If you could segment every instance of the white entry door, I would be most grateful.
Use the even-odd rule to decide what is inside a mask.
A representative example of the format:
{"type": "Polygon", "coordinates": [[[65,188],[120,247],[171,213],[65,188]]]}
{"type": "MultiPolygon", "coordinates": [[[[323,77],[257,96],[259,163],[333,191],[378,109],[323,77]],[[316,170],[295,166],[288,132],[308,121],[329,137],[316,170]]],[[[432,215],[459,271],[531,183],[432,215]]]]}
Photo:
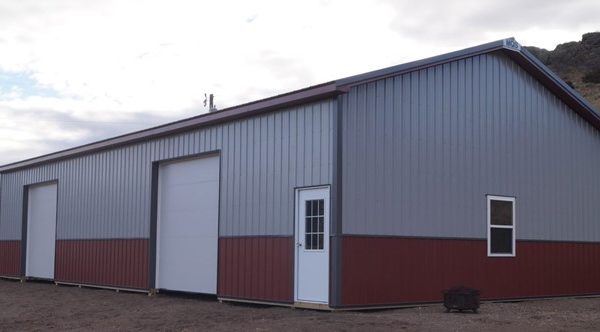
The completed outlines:
{"type": "Polygon", "coordinates": [[[324,187],[316,188],[298,189],[296,193],[296,275],[295,302],[328,303],[329,291],[329,187],[324,187]]]}
{"type": "Polygon", "coordinates": [[[219,195],[219,156],[211,156],[190,160],[171,162],[159,165],[159,179],[157,217],[156,288],[171,290],[211,294],[216,294],[217,280],[218,217],[219,195]]]}
{"type": "Polygon", "coordinates": [[[34,185],[29,187],[28,191],[27,206],[27,213],[26,274],[27,277],[41,278],[46,279],[54,279],[55,251],[56,227],[57,197],[57,183],[49,183],[51,184],[34,185]]]}

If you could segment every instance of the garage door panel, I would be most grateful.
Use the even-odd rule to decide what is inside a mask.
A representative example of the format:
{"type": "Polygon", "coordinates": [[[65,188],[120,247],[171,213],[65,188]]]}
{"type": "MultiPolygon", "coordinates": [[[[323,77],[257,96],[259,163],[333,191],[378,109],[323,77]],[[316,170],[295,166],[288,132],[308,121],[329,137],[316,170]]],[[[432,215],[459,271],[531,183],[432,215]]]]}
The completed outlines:
{"type": "Polygon", "coordinates": [[[182,291],[215,294],[216,290],[218,230],[219,176],[219,158],[215,156],[183,161],[172,162],[159,166],[159,192],[157,250],[157,288],[182,291]]]}
{"type": "MultiPolygon", "coordinates": [[[[182,221],[175,227],[161,227],[159,230],[163,238],[170,237],[195,237],[199,238],[204,237],[217,237],[217,232],[218,228],[217,225],[203,224],[198,222],[199,217],[197,213],[190,213],[178,211],[173,211],[170,213],[164,213],[168,214],[170,219],[176,219],[182,221]]],[[[209,213],[201,216],[204,219],[211,219],[216,220],[219,214],[209,213]]]]}
{"type": "MultiPolygon", "coordinates": [[[[161,289],[213,294],[215,293],[215,288],[216,280],[209,271],[203,271],[206,273],[195,273],[195,271],[189,271],[190,261],[202,262],[201,266],[205,266],[216,265],[216,257],[212,252],[204,251],[197,251],[196,239],[178,239],[169,249],[173,251],[161,256],[164,257],[178,257],[181,259],[173,259],[168,262],[160,262],[160,276],[159,280],[161,289]],[[172,273],[176,271],[180,273],[172,273]]],[[[213,247],[218,244],[212,243],[213,247]]]]}
{"type": "Polygon", "coordinates": [[[205,228],[192,228],[176,227],[178,228],[172,227],[164,227],[159,230],[161,233],[161,239],[192,238],[196,239],[211,238],[218,238],[215,236],[210,236],[204,234],[206,233],[215,233],[218,231],[209,227],[205,228]]]}
{"type": "Polygon", "coordinates": [[[214,205],[216,200],[218,203],[218,197],[211,197],[215,190],[218,194],[218,181],[203,181],[184,185],[182,185],[165,187],[161,195],[162,207],[166,212],[175,211],[184,211],[194,213],[200,208],[208,209],[214,205]],[[203,200],[197,200],[198,196],[207,197],[203,200]],[[198,187],[202,187],[204,192],[198,192],[198,187]]]}
{"type": "Polygon", "coordinates": [[[205,167],[201,173],[195,172],[198,166],[188,161],[177,161],[164,164],[165,171],[161,174],[166,181],[171,185],[177,185],[202,182],[207,181],[213,181],[219,178],[219,157],[211,157],[207,158],[201,158],[205,160],[205,167]],[[184,173],[188,175],[187,177],[183,178],[178,175],[184,173]]]}

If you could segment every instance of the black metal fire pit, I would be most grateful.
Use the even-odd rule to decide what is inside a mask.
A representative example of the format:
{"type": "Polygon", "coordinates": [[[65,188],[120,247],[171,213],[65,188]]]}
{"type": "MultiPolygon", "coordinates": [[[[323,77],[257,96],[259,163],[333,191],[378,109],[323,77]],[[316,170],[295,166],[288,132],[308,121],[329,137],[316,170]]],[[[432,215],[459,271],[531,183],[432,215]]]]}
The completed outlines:
{"type": "Polygon", "coordinates": [[[478,310],[480,305],[480,293],[478,290],[465,287],[455,287],[444,291],[444,305],[446,309],[446,312],[450,312],[452,310],[457,310],[461,312],[465,310],[471,310],[476,314],[478,310]]]}

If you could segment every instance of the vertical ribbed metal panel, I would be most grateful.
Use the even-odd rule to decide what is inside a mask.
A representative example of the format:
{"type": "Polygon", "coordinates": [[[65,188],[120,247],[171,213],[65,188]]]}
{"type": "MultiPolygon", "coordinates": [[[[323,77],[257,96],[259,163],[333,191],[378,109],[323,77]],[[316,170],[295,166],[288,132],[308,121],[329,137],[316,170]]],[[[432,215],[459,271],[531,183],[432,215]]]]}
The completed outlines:
{"type": "Polygon", "coordinates": [[[0,196],[1,201],[0,206],[0,240],[21,240],[20,233],[21,235],[21,205],[23,192],[22,188],[10,191],[10,188],[14,188],[18,178],[4,175],[2,177],[2,184],[0,196]],[[17,208],[12,208],[10,207],[19,207],[17,208]]]}
{"type": "Polygon", "coordinates": [[[8,241],[4,240],[0,240],[0,276],[19,276],[21,268],[21,241],[16,240],[8,241]]]}
{"type": "Polygon", "coordinates": [[[269,236],[267,237],[236,237],[220,238],[219,243],[219,272],[218,293],[220,297],[227,297],[279,302],[293,302],[294,267],[293,260],[295,247],[293,237],[283,237],[269,236]]]}
{"type": "MultiPolygon", "coordinates": [[[[0,174],[0,216],[2,212],[2,174],[0,174]]],[[[2,235],[2,223],[0,218],[0,241],[4,239],[4,237],[2,235]]]]}
{"type": "Polygon", "coordinates": [[[586,241],[600,241],[600,178],[596,175],[600,166],[600,133],[585,121],[515,63],[501,53],[492,53],[443,64],[353,87],[343,98],[343,232],[349,234],[486,238],[486,194],[516,196],[516,234],[519,239],[586,241]]]}
{"type": "Polygon", "coordinates": [[[486,253],[487,242],[483,240],[348,236],[343,239],[343,255],[342,304],[351,306],[384,305],[425,302],[439,302],[443,300],[443,290],[460,285],[467,285],[480,291],[482,299],[511,299],[540,297],[600,294],[600,265],[593,262],[600,260],[600,244],[596,243],[541,241],[517,241],[518,256],[506,259],[489,258],[486,253]]]}
{"type": "Polygon", "coordinates": [[[21,238],[22,194],[24,185],[57,179],[59,183],[57,239],[147,238],[149,234],[150,212],[151,165],[153,161],[179,157],[217,150],[221,150],[220,236],[272,235],[293,235],[293,196],[295,187],[327,184],[331,182],[332,100],[326,100],[178,134],[44,165],[2,174],[0,224],[0,239],[17,240],[21,238]]]}

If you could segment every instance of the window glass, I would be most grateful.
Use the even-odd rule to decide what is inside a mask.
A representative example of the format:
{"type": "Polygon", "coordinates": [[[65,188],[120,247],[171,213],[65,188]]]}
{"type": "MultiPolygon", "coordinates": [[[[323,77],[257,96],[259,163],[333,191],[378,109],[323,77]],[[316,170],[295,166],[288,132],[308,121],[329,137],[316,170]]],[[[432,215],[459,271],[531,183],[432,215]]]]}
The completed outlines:
{"type": "Polygon", "coordinates": [[[313,200],[312,203],[312,211],[311,215],[314,216],[318,216],[319,214],[319,201],[321,200],[313,200]]]}
{"type": "Polygon", "coordinates": [[[324,199],[319,199],[317,200],[307,200],[305,203],[305,250],[322,250],[324,247],[324,199]]]}
{"type": "Polygon", "coordinates": [[[512,236],[512,232],[513,232],[512,228],[491,228],[490,241],[491,241],[490,245],[490,249],[492,253],[512,254],[512,243],[513,245],[512,236]]]}
{"type": "Polygon", "coordinates": [[[513,209],[513,205],[512,201],[491,200],[490,205],[491,212],[490,215],[492,225],[513,225],[513,219],[512,215],[513,209]]]}

